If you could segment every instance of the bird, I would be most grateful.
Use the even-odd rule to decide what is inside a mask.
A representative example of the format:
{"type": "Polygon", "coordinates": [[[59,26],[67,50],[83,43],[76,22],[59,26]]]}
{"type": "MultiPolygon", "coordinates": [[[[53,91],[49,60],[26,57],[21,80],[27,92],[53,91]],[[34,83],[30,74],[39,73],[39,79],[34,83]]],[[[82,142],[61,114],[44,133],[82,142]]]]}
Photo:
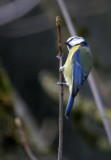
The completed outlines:
{"type": "Polygon", "coordinates": [[[65,82],[62,83],[65,84],[69,86],[69,93],[70,93],[69,97],[68,102],[65,113],[66,118],[70,118],[71,111],[73,106],[74,100],[79,90],[80,90],[88,76],[92,68],[93,61],[92,59],[92,55],[88,44],[86,40],[82,37],[76,36],[75,36],[68,38],[68,39],[65,43],[67,46],[69,52],[66,60],[65,64],[59,68],[59,71],[63,73],[65,81],[67,82],[63,83],[65,82]]]}

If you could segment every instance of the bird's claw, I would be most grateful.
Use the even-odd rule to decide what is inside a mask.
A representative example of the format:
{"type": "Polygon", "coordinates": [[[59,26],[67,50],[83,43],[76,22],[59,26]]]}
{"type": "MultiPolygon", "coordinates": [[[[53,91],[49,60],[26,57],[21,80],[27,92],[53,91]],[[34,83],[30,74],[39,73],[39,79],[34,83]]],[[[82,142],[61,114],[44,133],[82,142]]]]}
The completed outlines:
{"type": "Polygon", "coordinates": [[[55,57],[59,59],[60,59],[60,55],[59,54],[55,57]]]}
{"type": "Polygon", "coordinates": [[[61,81],[57,82],[57,85],[66,85],[66,82],[59,82],[61,81]]]}
{"type": "Polygon", "coordinates": [[[64,67],[63,66],[59,68],[59,71],[60,73],[64,71],[64,67]]]}
{"type": "Polygon", "coordinates": [[[63,52],[61,57],[58,52],[58,56],[57,54],[56,58],[61,59],[63,55],[63,52]]]}

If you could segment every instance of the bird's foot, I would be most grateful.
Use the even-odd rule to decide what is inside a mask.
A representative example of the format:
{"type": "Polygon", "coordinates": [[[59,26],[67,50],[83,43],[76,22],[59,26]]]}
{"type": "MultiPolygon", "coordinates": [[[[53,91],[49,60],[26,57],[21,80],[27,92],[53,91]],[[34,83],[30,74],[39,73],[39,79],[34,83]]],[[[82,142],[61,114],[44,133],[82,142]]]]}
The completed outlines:
{"type": "Polygon", "coordinates": [[[62,73],[64,70],[64,66],[62,66],[59,68],[59,72],[62,73]]]}
{"type": "Polygon", "coordinates": [[[66,85],[68,83],[64,82],[59,82],[61,81],[57,82],[57,85],[66,85]]]}
{"type": "Polygon", "coordinates": [[[56,58],[61,59],[63,55],[63,52],[61,57],[59,54],[59,52],[56,57],[56,58]]]}

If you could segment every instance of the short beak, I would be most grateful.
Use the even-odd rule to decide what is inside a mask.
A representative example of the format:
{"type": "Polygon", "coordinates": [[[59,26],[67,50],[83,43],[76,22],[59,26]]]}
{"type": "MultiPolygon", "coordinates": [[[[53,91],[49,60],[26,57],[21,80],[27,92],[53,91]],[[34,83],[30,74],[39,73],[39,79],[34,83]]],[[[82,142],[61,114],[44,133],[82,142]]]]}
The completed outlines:
{"type": "Polygon", "coordinates": [[[68,45],[68,44],[67,40],[64,44],[68,45]]]}

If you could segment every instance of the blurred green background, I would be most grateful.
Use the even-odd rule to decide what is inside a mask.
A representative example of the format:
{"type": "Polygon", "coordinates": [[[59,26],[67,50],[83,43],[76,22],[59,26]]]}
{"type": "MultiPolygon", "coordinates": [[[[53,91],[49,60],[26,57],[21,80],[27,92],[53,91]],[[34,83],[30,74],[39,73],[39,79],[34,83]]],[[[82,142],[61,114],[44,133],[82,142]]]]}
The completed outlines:
{"type": "MultiPolygon", "coordinates": [[[[34,154],[41,160],[53,160],[57,159],[58,143],[58,106],[59,86],[57,86],[58,76],[58,60],[56,56],[58,52],[57,31],[55,19],[58,14],[61,18],[61,26],[62,46],[64,55],[63,59],[64,63],[68,52],[64,43],[70,36],[70,35],[58,4],[56,0],[42,0],[39,2],[36,0],[29,1],[24,0],[20,1],[14,0],[1,0],[0,3],[0,160],[10,160],[29,159],[21,143],[19,134],[18,133],[14,121],[15,117],[19,116],[22,120],[24,132],[34,154]]],[[[111,56],[111,34],[111,0],[95,0],[91,1],[85,0],[64,0],[74,25],[77,31],[78,35],[85,37],[90,46],[93,57],[94,63],[92,72],[104,104],[106,113],[110,123],[111,121],[111,60],[110,62],[111,56]]],[[[106,134],[102,123],[101,116],[94,101],[91,90],[87,81],[76,98],[75,105],[72,112],[70,120],[67,120],[64,115],[64,135],[63,154],[64,160],[94,160],[111,160],[111,147],[108,142],[106,134]]],[[[64,112],[66,106],[69,94],[68,87],[64,87],[64,112]]]]}

